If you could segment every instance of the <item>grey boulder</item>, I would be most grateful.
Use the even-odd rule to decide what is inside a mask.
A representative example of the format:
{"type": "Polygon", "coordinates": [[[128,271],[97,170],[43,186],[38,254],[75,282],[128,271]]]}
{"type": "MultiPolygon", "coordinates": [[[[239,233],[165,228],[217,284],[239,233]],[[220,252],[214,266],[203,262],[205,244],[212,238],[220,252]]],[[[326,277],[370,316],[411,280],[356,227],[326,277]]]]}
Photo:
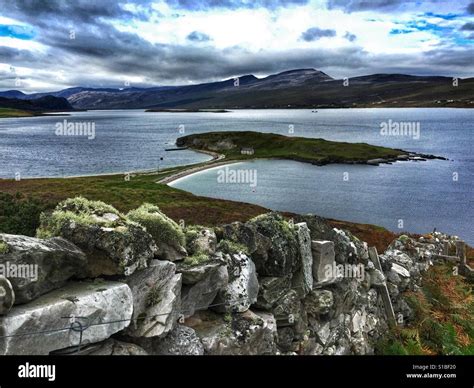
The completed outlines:
{"type": "Polygon", "coordinates": [[[96,343],[104,340],[129,325],[133,309],[133,302],[132,293],[127,284],[109,281],[93,282],[70,283],[66,286],[42,296],[37,299],[26,304],[14,307],[7,316],[0,318],[0,324],[4,337],[0,339],[0,354],[7,355],[47,355],[52,351],[78,345],[80,338],[80,325],[83,329],[82,338],[82,344],[96,343]]]}
{"type": "Polygon", "coordinates": [[[215,310],[221,312],[245,312],[253,304],[257,301],[259,287],[255,265],[251,259],[246,255],[242,253],[225,255],[227,261],[228,281],[227,285],[218,292],[215,301],[215,310]]]}
{"type": "Polygon", "coordinates": [[[149,268],[136,272],[125,279],[131,290],[133,295],[133,303],[134,309],[132,322],[126,331],[127,334],[133,337],[146,337],[163,336],[174,328],[180,315],[181,297],[181,274],[175,274],[176,265],[171,262],[165,261],[154,260],[151,264],[149,268]]]}
{"type": "Polygon", "coordinates": [[[0,254],[0,274],[8,278],[12,284],[15,294],[16,304],[26,303],[48,292],[61,287],[72,277],[83,274],[87,264],[86,255],[76,246],[63,238],[53,238],[45,240],[25,236],[5,234],[0,234],[0,238],[8,247],[7,253],[0,254]]]}

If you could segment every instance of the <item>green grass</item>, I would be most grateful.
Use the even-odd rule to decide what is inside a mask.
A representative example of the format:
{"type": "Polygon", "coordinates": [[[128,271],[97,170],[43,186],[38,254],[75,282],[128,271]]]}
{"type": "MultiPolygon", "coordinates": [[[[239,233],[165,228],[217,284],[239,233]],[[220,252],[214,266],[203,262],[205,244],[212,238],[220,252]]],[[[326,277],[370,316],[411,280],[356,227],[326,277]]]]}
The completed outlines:
{"type": "Polygon", "coordinates": [[[34,235],[39,223],[39,216],[42,211],[54,209],[59,202],[69,198],[80,196],[96,201],[102,201],[111,205],[122,213],[138,208],[144,203],[148,203],[158,206],[162,212],[175,221],[183,220],[186,225],[197,224],[207,226],[213,226],[238,221],[245,221],[268,210],[260,206],[230,201],[201,197],[156,182],[172,172],[170,171],[157,173],[143,174],[131,177],[130,181],[125,181],[123,175],[96,176],[75,178],[27,179],[19,181],[0,179],[0,232],[17,234],[34,235]]]}
{"type": "Polygon", "coordinates": [[[472,292],[472,285],[463,277],[459,275],[454,275],[451,265],[438,265],[430,269],[424,276],[421,292],[406,293],[407,302],[414,312],[415,318],[408,326],[398,327],[379,342],[377,352],[381,354],[398,355],[474,355],[474,296],[472,292]]]}
{"type": "Polygon", "coordinates": [[[61,235],[61,230],[64,225],[72,221],[79,225],[93,225],[98,224],[105,227],[116,227],[118,222],[124,223],[129,221],[113,207],[100,201],[91,201],[82,197],[76,197],[60,202],[52,213],[46,212],[41,214],[40,219],[40,223],[36,234],[38,238],[48,238],[61,235]],[[96,216],[101,216],[107,213],[111,213],[119,216],[118,220],[112,221],[99,220],[96,216]]]}
{"type": "Polygon", "coordinates": [[[146,203],[137,208],[127,213],[127,217],[131,220],[145,227],[147,231],[151,234],[157,244],[164,242],[174,245],[174,244],[185,245],[185,236],[179,225],[160,211],[158,206],[146,203]]]}
{"type": "Polygon", "coordinates": [[[34,114],[36,113],[17,109],[9,108],[1,108],[0,106],[0,118],[17,117],[28,117],[36,115],[34,114]]]}
{"type": "Polygon", "coordinates": [[[222,239],[218,244],[217,249],[222,252],[228,254],[236,254],[243,253],[247,255],[249,254],[248,249],[245,245],[231,241],[232,240],[222,239]]]}
{"type": "Polygon", "coordinates": [[[243,160],[259,158],[278,158],[295,160],[317,164],[354,162],[363,162],[371,159],[384,158],[393,158],[405,152],[399,150],[371,145],[364,143],[356,143],[334,142],[321,139],[316,139],[297,137],[289,137],[276,134],[253,132],[215,132],[189,135],[179,138],[177,142],[178,146],[187,146],[195,149],[219,152],[225,155],[228,160],[243,160]],[[241,155],[240,150],[244,147],[250,147],[254,149],[254,155],[241,155]],[[233,147],[227,150],[221,146],[223,142],[233,147]]]}
{"type": "Polygon", "coordinates": [[[193,255],[189,256],[187,256],[184,260],[184,264],[191,266],[202,264],[209,261],[210,260],[210,256],[204,253],[200,252],[198,252],[193,255]]]}

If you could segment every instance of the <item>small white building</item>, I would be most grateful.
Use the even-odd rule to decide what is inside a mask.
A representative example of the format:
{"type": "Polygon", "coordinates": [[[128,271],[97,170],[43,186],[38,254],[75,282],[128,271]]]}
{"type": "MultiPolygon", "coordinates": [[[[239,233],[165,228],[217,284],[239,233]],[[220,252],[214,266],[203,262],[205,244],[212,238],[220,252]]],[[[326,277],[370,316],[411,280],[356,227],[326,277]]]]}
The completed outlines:
{"type": "Polygon", "coordinates": [[[244,155],[253,155],[254,153],[254,149],[250,147],[245,147],[241,148],[241,154],[244,155]]]}

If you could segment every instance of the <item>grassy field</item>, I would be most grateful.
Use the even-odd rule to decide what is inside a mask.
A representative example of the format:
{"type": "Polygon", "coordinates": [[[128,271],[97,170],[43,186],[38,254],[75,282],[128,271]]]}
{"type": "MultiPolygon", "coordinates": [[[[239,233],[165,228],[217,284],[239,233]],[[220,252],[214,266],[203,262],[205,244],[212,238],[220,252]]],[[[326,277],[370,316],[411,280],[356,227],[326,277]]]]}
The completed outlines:
{"type": "Polygon", "coordinates": [[[318,164],[353,162],[363,162],[371,159],[386,158],[393,158],[404,153],[403,151],[384,147],[375,146],[364,143],[355,143],[335,142],[319,139],[296,137],[289,137],[276,134],[253,132],[218,132],[195,134],[182,137],[177,140],[177,146],[186,146],[196,149],[218,152],[224,154],[228,160],[242,160],[260,158],[279,158],[295,160],[318,164]],[[254,148],[254,155],[241,155],[241,148],[254,148]]]}
{"type": "MultiPolygon", "coordinates": [[[[19,197],[15,202],[36,201],[42,209],[52,209],[59,201],[80,195],[92,200],[101,200],[116,207],[120,211],[125,212],[138,207],[145,202],[158,205],[167,215],[176,220],[183,219],[186,223],[209,225],[215,225],[239,220],[243,221],[268,211],[261,207],[254,205],[201,197],[155,182],[167,174],[156,173],[131,176],[130,181],[125,180],[123,175],[118,175],[72,178],[28,179],[19,181],[11,180],[0,180],[0,193],[19,197]]],[[[2,231],[2,214],[6,212],[0,208],[0,231],[2,231]]],[[[3,225],[7,222],[3,218],[3,225]]]]}
{"type": "Polygon", "coordinates": [[[0,118],[17,117],[28,117],[33,116],[36,114],[33,112],[27,111],[9,108],[1,108],[0,106],[0,118]]]}

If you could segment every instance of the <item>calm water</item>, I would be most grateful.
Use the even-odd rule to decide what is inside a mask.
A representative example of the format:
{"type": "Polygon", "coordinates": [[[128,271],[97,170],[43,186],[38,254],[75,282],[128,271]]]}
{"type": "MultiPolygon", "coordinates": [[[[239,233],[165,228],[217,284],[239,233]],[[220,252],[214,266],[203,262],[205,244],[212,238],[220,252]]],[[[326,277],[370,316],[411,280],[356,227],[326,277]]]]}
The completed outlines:
{"type": "Polygon", "coordinates": [[[239,168],[257,169],[258,185],[218,184],[215,170],[209,170],[175,182],[174,186],[199,194],[256,203],[273,209],[313,213],[335,218],[379,224],[396,231],[399,219],[403,220],[403,229],[415,232],[425,232],[435,228],[457,234],[474,243],[474,232],[471,222],[473,211],[474,159],[472,142],[474,133],[473,110],[463,109],[338,109],[315,112],[308,110],[244,110],[221,114],[213,113],[146,113],[140,110],[95,111],[74,113],[68,117],[41,117],[0,120],[0,177],[12,177],[19,172],[23,177],[62,176],[129,171],[201,162],[209,157],[191,151],[165,152],[165,148],[171,147],[183,128],[185,134],[212,131],[240,130],[270,132],[351,142],[362,142],[445,156],[451,161],[431,161],[420,163],[397,163],[393,165],[376,167],[364,166],[332,166],[318,167],[289,161],[263,161],[241,164],[239,168]],[[71,122],[91,122],[95,124],[95,138],[55,136],[55,124],[65,119],[71,122]],[[381,136],[380,122],[419,122],[421,136],[381,136]],[[458,181],[453,181],[453,173],[458,175],[458,181]]]}

